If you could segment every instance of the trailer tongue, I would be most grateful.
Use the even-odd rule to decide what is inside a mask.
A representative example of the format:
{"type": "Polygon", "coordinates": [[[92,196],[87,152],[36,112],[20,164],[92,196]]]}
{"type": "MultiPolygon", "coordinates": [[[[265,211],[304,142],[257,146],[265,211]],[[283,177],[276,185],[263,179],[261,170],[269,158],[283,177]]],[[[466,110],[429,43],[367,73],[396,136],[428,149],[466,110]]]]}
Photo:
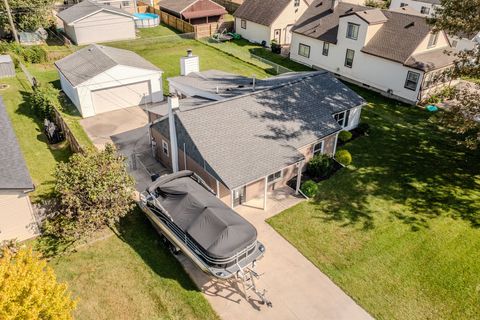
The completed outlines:
{"type": "Polygon", "coordinates": [[[223,203],[200,177],[192,172],[186,170],[157,178],[141,196],[140,206],[158,232],[167,240],[172,251],[181,251],[203,271],[216,278],[225,280],[233,277],[240,282],[244,290],[245,298],[248,298],[247,291],[251,290],[257,294],[263,303],[270,307],[271,303],[265,296],[265,292],[257,289],[255,281],[260,276],[254,271],[256,263],[263,257],[266,248],[257,239],[257,232],[254,226],[223,203]]]}

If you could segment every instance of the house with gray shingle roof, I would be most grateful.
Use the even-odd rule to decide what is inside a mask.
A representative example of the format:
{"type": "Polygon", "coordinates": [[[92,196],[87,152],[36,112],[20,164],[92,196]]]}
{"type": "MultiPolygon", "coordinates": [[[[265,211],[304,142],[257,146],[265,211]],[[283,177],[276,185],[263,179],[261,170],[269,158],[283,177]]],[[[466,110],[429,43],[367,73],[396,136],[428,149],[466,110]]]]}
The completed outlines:
{"type": "Polygon", "coordinates": [[[279,44],[290,44],[291,40],[291,29],[295,23],[305,11],[311,2],[311,0],[245,0],[241,6],[234,12],[235,22],[235,31],[244,38],[254,43],[265,43],[268,47],[273,39],[279,44]]]}
{"type": "Polygon", "coordinates": [[[20,241],[28,239],[38,235],[39,230],[36,220],[29,198],[28,193],[34,190],[34,186],[21,151],[14,131],[1,96],[0,97],[0,183],[0,242],[4,240],[16,239],[20,241]]]}
{"type": "Polygon", "coordinates": [[[315,0],[293,28],[293,38],[291,46],[290,59],[318,69],[327,70],[347,80],[374,90],[388,96],[405,102],[414,104],[443,86],[448,79],[442,75],[453,67],[455,49],[452,48],[445,32],[434,32],[424,16],[407,10],[383,10],[337,1],[329,1],[315,0]]]}
{"type": "Polygon", "coordinates": [[[120,8],[90,0],[85,0],[60,12],[56,15],[63,22],[64,30],[67,35],[75,44],[80,45],[122,40],[136,39],[134,16],[128,12],[120,8]]]}
{"type": "Polygon", "coordinates": [[[146,106],[163,100],[162,83],[162,70],[132,51],[99,45],[91,45],[77,51],[66,57],[55,62],[59,75],[62,89],[79,111],[83,117],[89,117],[97,114],[134,106],[146,106]]]}
{"type": "Polygon", "coordinates": [[[305,163],[317,153],[334,154],[339,131],[353,129],[358,125],[362,106],[366,103],[364,99],[327,72],[312,72],[288,74],[264,80],[255,80],[222,72],[210,69],[210,71],[190,74],[180,82],[178,78],[169,83],[182,84],[170,90],[183,98],[168,98],[172,106],[177,148],[171,142],[169,116],[159,117],[151,126],[151,134],[156,143],[156,157],[163,165],[172,168],[176,162],[180,170],[189,169],[198,173],[226,204],[233,206],[258,198],[266,199],[267,192],[284,186],[293,178],[300,177],[305,163]],[[190,105],[192,98],[197,102],[190,105]],[[172,147],[179,151],[174,153],[172,147]]]}

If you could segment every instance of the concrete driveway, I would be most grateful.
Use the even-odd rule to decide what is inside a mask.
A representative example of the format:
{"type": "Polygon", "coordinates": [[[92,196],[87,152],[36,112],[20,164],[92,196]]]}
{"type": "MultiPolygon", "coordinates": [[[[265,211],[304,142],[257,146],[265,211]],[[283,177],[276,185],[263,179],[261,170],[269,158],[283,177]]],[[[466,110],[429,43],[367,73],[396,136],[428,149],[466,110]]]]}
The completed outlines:
{"type": "MultiPolygon", "coordinates": [[[[246,300],[237,282],[223,283],[211,278],[197,268],[191,261],[181,254],[177,256],[183,266],[219,315],[224,319],[347,319],[351,320],[364,319],[371,319],[370,315],[360,307],[325,275],[266,223],[266,219],[304,200],[293,196],[290,188],[281,189],[270,195],[266,212],[255,207],[255,203],[243,205],[236,211],[250,221],[258,230],[258,239],[265,244],[267,250],[265,256],[257,265],[257,271],[262,274],[258,283],[258,288],[267,290],[267,297],[273,302],[273,309],[260,304],[254,292],[249,292],[250,297],[246,300]]],[[[102,148],[107,143],[113,142],[117,147],[130,161],[130,171],[136,181],[138,191],[143,191],[149,185],[151,173],[167,173],[166,169],[153,159],[149,144],[147,115],[140,107],[134,107],[102,114],[81,120],[82,125],[96,146],[102,148]]]]}

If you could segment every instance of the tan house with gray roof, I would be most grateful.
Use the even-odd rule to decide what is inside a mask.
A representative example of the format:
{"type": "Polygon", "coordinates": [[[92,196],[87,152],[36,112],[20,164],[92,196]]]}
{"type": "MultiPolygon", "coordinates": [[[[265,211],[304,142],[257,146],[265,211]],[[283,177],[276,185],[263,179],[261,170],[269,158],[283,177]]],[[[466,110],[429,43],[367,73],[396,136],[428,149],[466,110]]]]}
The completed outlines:
{"type": "Polygon", "coordinates": [[[315,0],[293,28],[293,36],[290,55],[291,59],[315,68],[327,70],[340,77],[404,102],[415,104],[445,83],[444,72],[453,66],[454,56],[444,53],[453,50],[445,32],[434,33],[424,17],[417,14],[410,14],[401,10],[391,11],[362,6],[336,1],[315,0]]]}

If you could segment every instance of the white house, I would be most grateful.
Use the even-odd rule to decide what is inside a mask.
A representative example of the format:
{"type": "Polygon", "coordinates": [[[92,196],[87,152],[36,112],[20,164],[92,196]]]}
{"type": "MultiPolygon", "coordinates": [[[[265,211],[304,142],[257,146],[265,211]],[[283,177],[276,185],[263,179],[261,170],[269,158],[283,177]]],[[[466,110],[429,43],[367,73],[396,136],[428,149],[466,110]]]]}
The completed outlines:
{"type": "Polygon", "coordinates": [[[85,0],[58,13],[57,17],[62,20],[64,27],[64,31],[73,42],[79,45],[120,40],[135,39],[135,24],[133,15],[119,8],[95,2],[89,0],[85,0]]]}
{"type": "Polygon", "coordinates": [[[454,56],[445,54],[444,50],[452,50],[445,32],[433,33],[423,16],[360,6],[336,1],[332,3],[328,1],[316,0],[299,20],[293,29],[290,59],[318,69],[325,69],[345,79],[380,92],[390,97],[413,104],[419,101],[444,81],[443,72],[453,65],[454,56]]]}
{"type": "Polygon", "coordinates": [[[39,232],[38,225],[29,198],[28,193],[34,190],[34,186],[18,144],[17,140],[4,106],[0,96],[0,191],[0,241],[15,239],[22,241],[36,236],[39,232]]]}
{"type": "Polygon", "coordinates": [[[433,16],[435,11],[441,4],[441,0],[392,0],[389,9],[392,10],[397,9],[403,7],[408,7],[420,13],[429,17],[433,16]]]}
{"type": "Polygon", "coordinates": [[[247,0],[234,12],[235,22],[235,28],[236,32],[249,41],[255,43],[264,43],[268,46],[273,39],[279,44],[290,44],[291,40],[291,29],[295,23],[306,10],[311,0],[247,0]]]}
{"type": "Polygon", "coordinates": [[[56,62],[55,65],[59,73],[62,89],[85,118],[98,114],[132,106],[145,106],[149,104],[163,101],[162,80],[162,71],[152,64],[135,53],[127,50],[97,45],[90,45],[56,62]]]}

